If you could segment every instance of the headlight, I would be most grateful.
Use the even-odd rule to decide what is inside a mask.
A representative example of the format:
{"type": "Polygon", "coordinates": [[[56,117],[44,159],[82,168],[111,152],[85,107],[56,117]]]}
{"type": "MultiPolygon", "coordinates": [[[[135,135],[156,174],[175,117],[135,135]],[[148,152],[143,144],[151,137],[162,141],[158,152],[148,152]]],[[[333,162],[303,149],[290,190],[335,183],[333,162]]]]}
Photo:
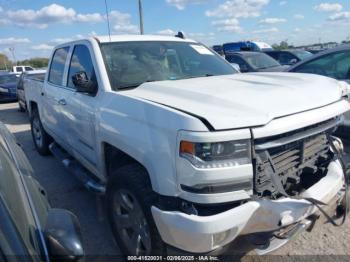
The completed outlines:
{"type": "Polygon", "coordinates": [[[9,91],[10,90],[0,87],[0,92],[4,93],[8,93],[9,91]]]}
{"type": "Polygon", "coordinates": [[[180,141],[180,156],[190,161],[195,167],[200,168],[215,168],[230,167],[234,166],[247,164],[251,163],[250,148],[250,140],[240,140],[238,141],[230,141],[210,143],[195,143],[187,141],[180,141]]]}

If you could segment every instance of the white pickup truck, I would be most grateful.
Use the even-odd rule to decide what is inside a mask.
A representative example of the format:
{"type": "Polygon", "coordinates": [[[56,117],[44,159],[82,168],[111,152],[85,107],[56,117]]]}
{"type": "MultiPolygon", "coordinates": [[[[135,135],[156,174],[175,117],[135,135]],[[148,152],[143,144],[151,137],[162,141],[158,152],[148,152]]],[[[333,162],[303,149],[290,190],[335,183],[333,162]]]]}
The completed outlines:
{"type": "Polygon", "coordinates": [[[350,109],[349,104],[338,81],[317,75],[278,73],[239,74],[223,59],[204,46],[192,40],[175,37],[151,36],[113,36],[92,38],[61,44],[54,49],[42,91],[26,95],[34,143],[40,154],[53,153],[93,191],[106,195],[107,208],[114,235],[123,253],[142,255],[169,253],[218,254],[225,252],[235,244],[246,242],[260,254],[268,253],[285,244],[294,235],[304,229],[310,229],[322,210],[335,219],[344,215],[346,185],[344,172],[340,160],[342,142],[331,135],[342,121],[342,114],[350,109]]]}

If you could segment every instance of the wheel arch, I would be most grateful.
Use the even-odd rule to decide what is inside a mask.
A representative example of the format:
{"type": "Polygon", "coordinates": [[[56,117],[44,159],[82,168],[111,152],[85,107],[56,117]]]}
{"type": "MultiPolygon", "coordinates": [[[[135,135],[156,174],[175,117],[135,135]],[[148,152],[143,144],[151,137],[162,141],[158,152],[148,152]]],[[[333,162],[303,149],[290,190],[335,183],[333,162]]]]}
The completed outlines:
{"type": "Polygon", "coordinates": [[[104,167],[107,183],[112,177],[113,170],[115,170],[124,166],[132,164],[136,164],[140,166],[145,170],[152,185],[152,188],[155,189],[155,181],[153,181],[149,171],[146,166],[134,157],[120,149],[114,145],[107,142],[102,142],[102,149],[104,161],[104,167]]]}

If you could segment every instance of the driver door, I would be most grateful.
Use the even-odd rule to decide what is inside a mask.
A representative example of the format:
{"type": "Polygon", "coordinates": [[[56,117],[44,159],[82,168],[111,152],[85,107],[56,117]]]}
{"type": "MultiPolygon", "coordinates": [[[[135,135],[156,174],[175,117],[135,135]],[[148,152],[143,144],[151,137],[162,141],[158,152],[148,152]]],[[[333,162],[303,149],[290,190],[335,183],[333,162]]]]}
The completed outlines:
{"type": "Polygon", "coordinates": [[[66,117],[69,128],[68,140],[73,149],[77,153],[94,166],[96,166],[96,151],[95,122],[97,94],[93,95],[76,91],[76,88],[72,80],[74,75],[80,72],[85,72],[89,79],[96,79],[95,69],[88,42],[87,44],[78,44],[74,46],[73,52],[71,58],[68,72],[67,87],[68,89],[75,90],[70,97],[70,101],[73,114],[71,112],[67,112],[66,117]]]}

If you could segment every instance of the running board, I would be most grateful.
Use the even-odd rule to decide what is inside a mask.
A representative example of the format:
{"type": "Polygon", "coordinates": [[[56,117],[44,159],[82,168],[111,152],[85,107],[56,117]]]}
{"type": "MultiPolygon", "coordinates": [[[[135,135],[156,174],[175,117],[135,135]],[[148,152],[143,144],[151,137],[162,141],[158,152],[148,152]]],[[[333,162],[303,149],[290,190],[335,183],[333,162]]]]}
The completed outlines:
{"type": "Polygon", "coordinates": [[[49,148],[51,152],[56,158],[60,160],[65,167],[81,181],[88,190],[94,193],[99,194],[104,194],[106,190],[106,186],[102,184],[91,178],[92,174],[77,161],[58,145],[54,142],[50,144],[49,148]]]}

